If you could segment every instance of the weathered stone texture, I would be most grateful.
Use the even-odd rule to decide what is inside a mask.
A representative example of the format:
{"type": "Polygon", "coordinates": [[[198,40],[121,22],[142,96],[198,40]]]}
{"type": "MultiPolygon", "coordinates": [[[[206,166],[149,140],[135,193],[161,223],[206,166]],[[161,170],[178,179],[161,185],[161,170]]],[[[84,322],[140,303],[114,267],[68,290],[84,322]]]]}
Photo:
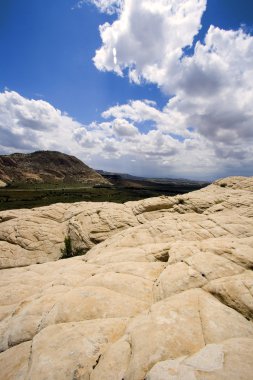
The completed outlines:
{"type": "Polygon", "coordinates": [[[13,210],[0,213],[0,248],[1,252],[0,293],[0,380],[228,380],[251,380],[253,371],[252,349],[253,343],[253,178],[233,177],[217,181],[204,189],[182,196],[153,198],[121,205],[102,203],[61,204],[30,210],[13,210]],[[58,261],[65,236],[70,236],[75,247],[81,247],[89,251],[85,255],[58,261]]]}

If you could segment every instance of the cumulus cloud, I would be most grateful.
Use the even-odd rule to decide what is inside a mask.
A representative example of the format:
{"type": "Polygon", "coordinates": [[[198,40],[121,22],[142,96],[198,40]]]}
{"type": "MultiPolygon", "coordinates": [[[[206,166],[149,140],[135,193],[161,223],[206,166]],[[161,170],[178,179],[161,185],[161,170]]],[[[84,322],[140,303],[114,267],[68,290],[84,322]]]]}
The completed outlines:
{"type": "Polygon", "coordinates": [[[134,136],[138,134],[138,129],[133,125],[126,120],[125,119],[117,118],[113,120],[112,125],[113,130],[116,134],[116,135],[121,137],[128,136],[134,136]]]}
{"type": "Polygon", "coordinates": [[[168,102],[164,110],[159,110],[156,105],[141,101],[133,101],[127,104],[113,107],[103,113],[104,118],[124,118],[134,123],[153,121],[154,128],[165,134],[184,142],[184,146],[180,146],[181,152],[199,152],[198,157],[211,169],[214,161],[218,171],[231,165],[235,168],[250,167],[252,162],[253,124],[253,37],[243,28],[236,30],[224,30],[218,27],[210,26],[203,42],[198,41],[193,43],[201,26],[201,18],[206,7],[206,0],[159,0],[155,2],[150,0],[125,0],[117,20],[100,26],[102,45],[96,52],[94,63],[99,70],[113,71],[119,75],[128,75],[130,81],[137,83],[147,81],[157,84],[168,96],[168,102]],[[191,46],[193,52],[186,55],[186,46],[191,46]],[[117,65],[113,59],[114,48],[117,53],[117,65]],[[206,161],[202,156],[206,151],[206,161]]]}
{"type": "Polygon", "coordinates": [[[41,149],[47,149],[60,150],[66,140],[70,143],[65,145],[65,151],[69,151],[75,147],[70,144],[74,144],[73,133],[80,125],[80,124],[51,105],[47,102],[42,100],[30,100],[23,97],[17,93],[12,91],[6,91],[0,94],[0,148],[2,152],[9,151],[23,151],[41,149]]]}
{"type": "Polygon", "coordinates": [[[226,31],[218,28],[210,27],[203,44],[197,42],[193,56],[184,58],[181,63],[181,70],[174,84],[176,95],[167,105],[166,112],[174,112],[175,108],[185,117],[185,123],[196,128],[198,132],[209,140],[221,146],[226,146],[226,152],[230,146],[232,156],[237,149],[247,152],[249,143],[253,138],[252,124],[253,120],[253,112],[252,108],[253,100],[253,37],[246,34],[241,30],[237,31],[226,31]]]}
{"type": "Polygon", "coordinates": [[[15,92],[6,91],[0,94],[0,153],[7,153],[19,151],[28,152],[35,150],[56,150],[75,155],[91,166],[109,170],[128,171],[140,175],[181,176],[196,178],[208,179],[233,167],[238,169],[252,165],[250,149],[244,140],[234,145],[233,153],[230,150],[230,146],[223,143],[216,144],[195,129],[189,129],[186,118],[178,119],[178,125],[185,128],[184,133],[178,134],[176,127],[171,125],[171,111],[168,106],[161,110],[157,109],[155,103],[146,100],[142,101],[132,101],[127,104],[112,107],[103,113],[105,121],[92,123],[84,126],[45,101],[27,99],[15,92]],[[147,132],[141,132],[141,125],[151,121],[152,125],[147,132]]]}
{"type": "Polygon", "coordinates": [[[168,69],[175,71],[175,67],[182,54],[184,48],[192,45],[194,37],[198,32],[200,28],[201,18],[206,6],[206,0],[156,0],[155,2],[151,0],[125,0],[122,4],[122,6],[119,18],[111,24],[107,23],[100,26],[100,31],[102,42],[102,47],[95,52],[94,63],[99,70],[110,71],[114,71],[119,75],[123,75],[124,70],[128,68],[128,74],[131,81],[139,83],[143,80],[157,83],[158,85],[162,85],[166,77],[168,69]],[[117,65],[115,62],[113,52],[115,48],[117,52],[117,65]]]}
{"type": "Polygon", "coordinates": [[[136,101],[131,101],[127,104],[120,105],[114,106],[102,113],[102,116],[107,119],[110,118],[124,118],[132,122],[139,123],[151,122],[154,129],[158,128],[162,131],[167,133],[176,134],[180,134],[183,136],[189,136],[189,131],[185,127],[185,117],[179,112],[175,109],[170,109],[168,118],[168,112],[159,110],[156,103],[152,101],[144,100],[134,100],[136,101]]]}

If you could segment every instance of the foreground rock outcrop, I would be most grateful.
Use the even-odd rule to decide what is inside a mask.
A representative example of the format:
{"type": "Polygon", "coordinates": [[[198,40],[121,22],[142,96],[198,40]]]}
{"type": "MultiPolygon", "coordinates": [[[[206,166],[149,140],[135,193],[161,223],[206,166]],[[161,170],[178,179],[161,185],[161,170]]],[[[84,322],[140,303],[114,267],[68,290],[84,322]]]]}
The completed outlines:
{"type": "Polygon", "coordinates": [[[0,379],[114,380],[203,380],[251,380],[253,371],[252,351],[253,347],[253,178],[233,177],[218,181],[204,189],[182,196],[153,198],[121,205],[102,203],[59,204],[32,210],[14,210],[0,213],[1,284],[0,331],[0,379]],[[60,256],[65,236],[70,236],[74,246],[87,250],[86,255],[56,261],[60,256]]]}

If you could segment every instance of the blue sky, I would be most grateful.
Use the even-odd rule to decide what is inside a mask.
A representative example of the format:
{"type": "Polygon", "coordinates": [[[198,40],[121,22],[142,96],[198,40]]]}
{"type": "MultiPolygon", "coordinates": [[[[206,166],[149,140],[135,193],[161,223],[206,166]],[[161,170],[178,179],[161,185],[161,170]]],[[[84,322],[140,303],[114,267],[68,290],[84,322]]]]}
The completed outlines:
{"type": "Polygon", "coordinates": [[[1,91],[5,87],[18,92],[27,98],[38,98],[42,97],[56,107],[66,112],[83,123],[88,123],[100,118],[102,112],[117,103],[124,103],[130,99],[136,99],[151,98],[164,105],[168,99],[155,85],[139,86],[132,84],[125,78],[121,78],[111,73],[103,73],[97,70],[92,61],[95,50],[99,48],[101,42],[98,27],[108,20],[111,21],[115,16],[104,15],[93,6],[89,4],[80,8],[72,9],[77,2],[72,0],[1,0],[0,5],[0,47],[1,51],[0,70],[0,79],[1,91]]]}
{"type": "MultiPolygon", "coordinates": [[[[250,43],[253,29],[253,1],[217,0],[202,1],[201,10],[196,0],[179,0],[189,6],[188,22],[190,47],[187,39],[178,41],[181,57],[176,50],[173,35],[167,39],[166,34],[173,34],[175,29],[169,29],[173,19],[170,14],[162,16],[166,30],[156,29],[153,9],[145,11],[149,24],[142,23],[141,9],[133,10],[129,17],[133,26],[136,18],[145,33],[141,35],[130,29],[125,36],[114,28],[115,20],[121,21],[122,14],[127,12],[127,0],[122,9],[112,15],[104,13],[93,4],[83,1],[79,8],[76,0],[1,0],[0,6],[0,94],[9,93],[8,104],[18,101],[13,98],[19,96],[24,108],[19,124],[20,132],[12,124],[17,118],[17,112],[13,114],[13,103],[7,116],[6,110],[7,98],[2,98],[3,113],[0,126],[3,130],[2,154],[17,150],[28,151],[39,148],[44,149],[56,148],[77,155],[93,167],[110,170],[129,171],[134,174],[172,176],[184,176],[210,179],[225,175],[252,174],[251,149],[250,143],[252,135],[249,127],[252,115],[245,121],[242,114],[245,105],[236,103],[238,99],[231,100],[231,114],[227,104],[225,109],[217,111],[213,99],[209,99],[200,113],[199,99],[192,103],[192,95],[200,94],[205,87],[208,93],[222,89],[224,98],[238,90],[229,83],[225,83],[214,63],[213,68],[208,66],[209,58],[203,63],[205,40],[211,24],[219,29],[209,33],[220,52],[220,60],[235,77],[241,70],[250,75],[247,62],[252,59],[248,45],[241,52],[239,36],[229,35],[227,31],[238,31],[241,26],[250,43]],[[67,113],[73,124],[69,127],[80,149],[62,144],[40,144],[35,130],[43,130],[43,123],[33,128],[27,127],[29,118],[38,120],[35,109],[41,107],[41,99],[52,108],[61,111],[63,119],[67,113]],[[240,56],[242,67],[235,67],[234,57],[227,61],[222,54],[221,33],[225,35],[231,51],[240,56]],[[128,48],[119,57],[118,69],[112,66],[109,53],[114,40],[118,51],[125,43],[128,48]],[[189,153],[191,164],[203,162],[195,171],[184,168],[179,158],[189,153]],[[110,27],[111,39],[102,44],[99,26],[107,22],[110,27]],[[132,48],[130,36],[139,40],[139,46],[150,51],[150,56],[132,48]],[[203,52],[193,55],[197,41],[203,45],[203,52]],[[147,68],[153,67],[161,68],[161,75],[150,73],[147,68]],[[164,33],[164,40],[158,53],[155,45],[159,45],[160,33],[164,33]],[[173,58],[173,63],[163,59],[165,49],[173,58]],[[104,50],[94,63],[93,58],[104,45],[104,50]],[[31,112],[31,99],[38,100],[31,112]],[[201,156],[209,151],[208,163],[201,156]],[[182,59],[184,63],[180,70],[175,68],[182,59]],[[214,166],[212,155],[220,159],[214,166]],[[233,125],[230,119],[239,120],[238,125],[233,125]],[[15,135],[20,141],[12,144],[10,140],[15,140],[15,135]],[[212,130],[211,123],[220,126],[212,130]],[[167,103],[173,98],[176,105],[167,103]],[[145,99],[157,104],[146,104],[145,99]],[[238,105],[238,114],[232,114],[238,105]],[[100,115],[107,111],[107,118],[100,115]],[[27,108],[33,116],[27,116],[27,108]],[[232,139],[227,135],[230,128],[232,139]],[[3,129],[10,123],[8,131],[3,129]],[[194,58],[187,62],[187,56],[194,58]],[[93,147],[100,144],[100,150],[93,147]],[[197,111],[190,113],[194,106],[197,111]]],[[[250,91],[238,76],[242,93],[250,91]]],[[[45,134],[45,140],[58,139],[56,131],[51,137],[45,134]]],[[[167,0],[157,0],[157,4],[163,5],[167,0]]],[[[186,33],[183,29],[175,34],[186,33]]],[[[45,133],[50,129],[45,125],[45,133]]],[[[61,124],[67,123],[66,117],[61,124]]],[[[53,114],[51,123],[55,122],[53,114]]],[[[172,17],[178,17],[177,12],[172,17]]]]}

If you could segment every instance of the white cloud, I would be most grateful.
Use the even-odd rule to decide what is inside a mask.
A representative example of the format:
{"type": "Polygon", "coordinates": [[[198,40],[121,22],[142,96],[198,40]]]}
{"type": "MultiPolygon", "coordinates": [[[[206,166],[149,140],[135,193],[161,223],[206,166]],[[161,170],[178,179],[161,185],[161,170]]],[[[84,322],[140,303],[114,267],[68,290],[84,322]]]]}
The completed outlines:
{"type": "Polygon", "coordinates": [[[153,104],[141,101],[133,101],[127,104],[113,107],[103,113],[104,118],[124,118],[134,123],[153,121],[155,128],[164,134],[185,141],[180,147],[182,155],[187,151],[192,155],[187,162],[192,162],[194,156],[195,165],[204,168],[205,164],[212,172],[217,165],[217,172],[228,172],[233,167],[235,171],[246,169],[251,174],[253,135],[253,37],[245,32],[245,28],[236,31],[210,26],[203,43],[198,41],[194,47],[192,55],[187,55],[183,49],[191,45],[201,26],[201,18],[206,6],[206,1],[188,0],[159,0],[155,2],[150,0],[126,0],[117,20],[111,24],[107,23],[99,27],[103,44],[96,54],[94,60],[96,67],[100,70],[113,71],[122,76],[128,72],[129,80],[138,83],[147,81],[157,84],[170,98],[166,107],[161,111],[153,104]],[[113,49],[117,50],[117,66],[113,61],[113,49]],[[196,163],[199,158],[202,164],[196,163]]]}
{"type": "Polygon", "coordinates": [[[41,100],[30,100],[23,97],[17,93],[12,91],[6,91],[0,94],[0,148],[2,152],[9,151],[28,151],[38,149],[45,149],[60,150],[64,145],[64,152],[71,152],[75,147],[75,141],[73,138],[73,132],[82,125],[80,124],[45,101],[41,100]]]}
{"type": "Polygon", "coordinates": [[[112,123],[112,127],[115,134],[120,137],[129,136],[134,136],[138,134],[138,129],[132,124],[127,121],[127,120],[119,118],[116,118],[112,123]]]}
{"type": "Polygon", "coordinates": [[[36,150],[57,150],[75,155],[91,166],[108,170],[129,171],[137,175],[176,176],[183,176],[191,178],[208,178],[220,175],[233,169],[239,170],[242,166],[247,172],[252,165],[252,156],[245,140],[233,145],[234,149],[231,155],[230,146],[223,143],[215,143],[198,132],[187,129],[186,118],[179,121],[181,128],[185,127],[185,133],[175,134],[176,128],[171,126],[172,111],[167,105],[162,111],[156,108],[154,102],[144,101],[137,101],[111,108],[104,113],[106,121],[85,126],[55,108],[47,102],[39,100],[29,100],[14,92],[6,91],[0,94],[0,147],[1,153],[9,153],[18,151],[25,152],[36,150]],[[152,125],[146,133],[141,132],[140,126],[151,121],[152,125]]]}
{"type": "Polygon", "coordinates": [[[125,0],[122,7],[119,18],[111,24],[107,23],[100,26],[100,31],[102,42],[102,47],[96,51],[94,62],[97,68],[101,70],[113,71],[122,76],[125,69],[129,69],[129,78],[138,84],[142,79],[162,85],[169,69],[174,71],[184,47],[192,45],[194,36],[198,33],[200,26],[201,18],[206,6],[206,0],[155,0],[125,0]],[[115,62],[113,52],[115,48],[117,52],[117,65],[115,62]]]}
{"type": "Polygon", "coordinates": [[[107,13],[110,15],[112,14],[120,11],[122,6],[123,0],[82,0],[78,1],[75,7],[75,8],[79,8],[83,7],[84,4],[90,3],[94,5],[102,12],[107,13]]]}
{"type": "Polygon", "coordinates": [[[189,131],[185,127],[185,117],[179,112],[175,109],[169,109],[170,114],[168,118],[168,112],[161,111],[158,109],[156,103],[151,101],[145,100],[143,101],[137,100],[135,101],[131,101],[127,104],[119,105],[109,108],[107,111],[103,112],[102,116],[107,119],[110,118],[124,118],[136,123],[140,123],[149,121],[153,122],[153,129],[158,127],[161,131],[169,133],[180,134],[183,136],[189,136],[189,131]]]}
{"type": "Polygon", "coordinates": [[[236,31],[226,31],[218,28],[210,27],[203,44],[198,42],[193,56],[184,58],[181,63],[181,71],[173,85],[176,93],[175,97],[168,103],[166,113],[177,109],[185,118],[185,123],[196,128],[198,132],[211,141],[224,147],[226,151],[231,147],[231,156],[238,148],[241,152],[248,151],[249,144],[253,137],[253,111],[252,107],[253,101],[253,37],[245,34],[242,30],[236,31]]]}

